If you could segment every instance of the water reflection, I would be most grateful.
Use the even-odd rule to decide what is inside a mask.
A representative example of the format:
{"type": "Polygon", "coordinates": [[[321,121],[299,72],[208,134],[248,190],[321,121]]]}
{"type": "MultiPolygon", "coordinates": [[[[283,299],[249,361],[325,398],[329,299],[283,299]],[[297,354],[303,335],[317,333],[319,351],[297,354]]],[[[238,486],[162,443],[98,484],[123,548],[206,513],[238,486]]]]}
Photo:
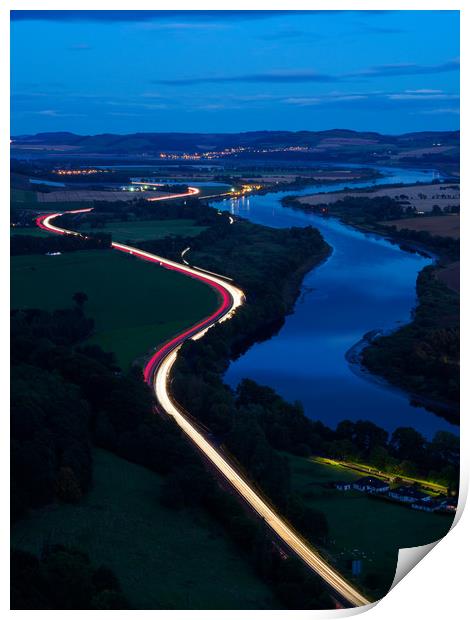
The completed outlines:
{"type": "MultiPolygon", "coordinates": [[[[391,431],[398,426],[412,426],[430,438],[437,430],[459,431],[456,427],[422,408],[412,407],[404,393],[368,381],[352,372],[344,354],[370,330],[397,327],[400,323],[408,321],[416,300],[415,286],[417,274],[431,260],[418,255],[407,253],[379,237],[361,233],[334,220],[283,207],[279,200],[291,193],[299,195],[344,189],[344,184],[316,186],[293,192],[280,192],[224,201],[221,207],[252,221],[275,227],[303,226],[310,225],[317,227],[334,250],[328,261],[307,275],[303,284],[303,293],[279,334],[266,342],[256,345],[230,366],[226,376],[227,382],[234,386],[245,376],[272,387],[290,401],[300,400],[308,416],[333,426],[342,419],[368,419],[391,431]]],[[[381,168],[385,177],[376,183],[429,181],[433,179],[434,171],[400,170],[381,168]]],[[[353,187],[367,186],[371,183],[359,183],[353,187]]]]}

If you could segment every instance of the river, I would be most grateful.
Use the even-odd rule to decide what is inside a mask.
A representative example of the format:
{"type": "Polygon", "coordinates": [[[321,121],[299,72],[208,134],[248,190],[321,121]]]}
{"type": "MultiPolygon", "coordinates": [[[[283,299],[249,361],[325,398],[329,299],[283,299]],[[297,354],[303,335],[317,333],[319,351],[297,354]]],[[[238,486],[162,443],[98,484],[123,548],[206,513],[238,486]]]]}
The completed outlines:
{"type": "MultiPolygon", "coordinates": [[[[279,203],[284,196],[316,193],[344,189],[345,183],[311,186],[303,189],[227,200],[214,204],[251,221],[273,227],[312,226],[317,227],[334,251],[327,261],[306,275],[298,301],[279,333],[267,341],[253,346],[230,366],[225,378],[234,388],[241,379],[247,377],[273,388],[287,400],[301,402],[308,417],[320,420],[332,428],[341,420],[370,420],[391,432],[399,426],[411,426],[430,439],[436,431],[445,430],[457,433],[459,428],[423,408],[412,406],[406,394],[399,390],[370,381],[353,370],[345,356],[348,350],[362,339],[365,333],[377,329],[391,329],[409,321],[412,310],[416,304],[416,280],[418,272],[432,260],[406,251],[377,236],[360,232],[335,220],[284,207],[279,203]]],[[[378,168],[384,176],[374,184],[426,181],[433,180],[433,171],[378,168]]],[[[355,187],[370,186],[371,182],[355,183],[355,187]]]]}

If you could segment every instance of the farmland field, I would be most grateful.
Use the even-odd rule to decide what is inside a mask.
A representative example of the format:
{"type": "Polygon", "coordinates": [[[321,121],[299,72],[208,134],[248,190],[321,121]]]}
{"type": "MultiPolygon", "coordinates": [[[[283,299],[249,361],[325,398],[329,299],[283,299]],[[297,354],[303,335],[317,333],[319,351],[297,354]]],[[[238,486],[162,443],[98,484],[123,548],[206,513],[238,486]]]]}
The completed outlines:
{"type": "Polygon", "coordinates": [[[10,236],[17,235],[21,235],[37,237],[49,237],[52,233],[37,227],[14,227],[16,228],[10,227],[10,236]]]}
{"type": "Polygon", "coordinates": [[[308,196],[303,196],[299,198],[299,202],[304,205],[308,205],[331,204],[348,197],[365,198],[388,197],[399,202],[405,206],[415,207],[418,211],[431,212],[434,206],[436,205],[443,209],[447,207],[459,207],[460,203],[460,188],[458,184],[422,184],[420,185],[414,185],[390,187],[381,187],[352,191],[351,190],[331,193],[320,193],[308,196]]]}
{"type": "Polygon", "coordinates": [[[10,198],[11,202],[26,203],[37,203],[36,192],[27,189],[11,188],[11,193],[10,198]]]}
{"type": "Polygon", "coordinates": [[[75,190],[61,190],[47,193],[41,192],[37,192],[37,201],[40,203],[64,203],[79,202],[102,201],[107,201],[111,202],[118,201],[129,201],[137,199],[135,198],[143,199],[165,195],[160,192],[155,192],[151,191],[147,192],[114,191],[96,190],[85,190],[77,189],[75,190]]]}
{"type": "Polygon", "coordinates": [[[112,234],[113,240],[124,242],[129,241],[140,241],[163,238],[169,236],[180,236],[189,237],[196,236],[205,230],[207,227],[200,226],[196,226],[194,220],[186,219],[180,219],[178,220],[154,220],[130,222],[109,222],[103,227],[93,228],[85,226],[80,228],[80,231],[87,232],[103,232],[112,234]]]}
{"type": "MultiPolygon", "coordinates": [[[[407,229],[418,231],[425,231],[433,235],[444,237],[449,237],[457,240],[460,239],[460,214],[453,214],[451,215],[446,215],[422,217],[408,218],[384,222],[383,224],[389,226],[396,226],[397,230],[407,229]]],[[[436,276],[450,288],[455,291],[459,292],[460,288],[460,261],[456,261],[438,270],[436,276]]]]}
{"type": "Polygon", "coordinates": [[[63,254],[59,256],[30,255],[11,257],[11,304],[13,308],[27,308],[34,307],[49,310],[73,306],[72,296],[78,291],[84,291],[89,298],[85,305],[85,313],[95,320],[95,333],[88,342],[98,344],[108,351],[114,351],[121,368],[127,368],[132,361],[143,356],[159,343],[208,315],[215,309],[216,297],[212,289],[197,281],[180,274],[111,250],[97,250],[63,254]]]}
{"type": "Polygon", "coordinates": [[[419,512],[405,506],[372,498],[365,494],[357,491],[340,491],[333,488],[327,488],[327,484],[337,480],[352,481],[360,478],[363,474],[347,470],[341,466],[326,465],[303,458],[288,456],[291,466],[293,487],[304,499],[310,507],[322,511],[327,518],[329,527],[329,537],[327,549],[334,562],[346,575],[350,574],[350,559],[362,559],[362,573],[360,579],[365,585],[374,584],[373,588],[382,594],[388,590],[394,578],[399,548],[419,546],[438,540],[446,534],[452,525],[451,516],[419,512]]]}
{"type": "Polygon", "coordinates": [[[436,276],[442,281],[450,288],[458,293],[460,290],[460,261],[456,261],[443,268],[438,270],[436,276]]]}
{"type": "Polygon", "coordinates": [[[273,608],[272,597],[268,588],[262,583],[236,549],[226,538],[219,525],[202,512],[194,510],[173,511],[163,507],[159,501],[159,491],[163,480],[161,476],[103,450],[94,450],[94,481],[92,489],[78,505],[52,505],[33,512],[31,516],[17,523],[12,532],[12,545],[39,554],[45,543],[77,546],[87,552],[94,563],[107,565],[117,574],[133,609],[248,609],[273,608]]]}
{"type": "Polygon", "coordinates": [[[458,239],[460,238],[460,217],[457,213],[450,215],[444,215],[408,218],[396,220],[389,220],[381,224],[395,227],[399,230],[406,229],[418,231],[425,231],[433,235],[458,239]]]}

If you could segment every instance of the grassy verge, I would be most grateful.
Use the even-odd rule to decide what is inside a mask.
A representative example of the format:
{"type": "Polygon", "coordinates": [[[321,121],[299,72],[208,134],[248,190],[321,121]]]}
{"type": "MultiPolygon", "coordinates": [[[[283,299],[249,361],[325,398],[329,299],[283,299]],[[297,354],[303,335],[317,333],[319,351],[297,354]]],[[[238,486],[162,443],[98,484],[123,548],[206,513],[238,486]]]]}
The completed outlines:
{"type": "Polygon", "coordinates": [[[304,458],[288,456],[291,467],[293,488],[309,506],[324,513],[328,521],[329,533],[326,549],[335,565],[347,576],[352,579],[350,561],[354,559],[362,559],[362,571],[360,576],[355,578],[360,584],[372,591],[377,598],[384,595],[389,588],[394,578],[399,549],[427,544],[437,540],[446,535],[452,523],[452,516],[425,513],[377,499],[356,491],[343,492],[327,486],[331,482],[339,480],[351,481],[364,476],[363,472],[354,472],[339,465],[322,463],[304,458]]]}
{"type": "Polygon", "coordinates": [[[87,315],[95,320],[95,334],[90,341],[102,346],[106,350],[115,352],[120,366],[125,369],[132,361],[174,334],[211,313],[216,305],[216,297],[211,289],[199,282],[182,275],[113,251],[102,250],[71,253],[53,257],[38,255],[27,255],[11,257],[11,304],[13,308],[35,307],[47,310],[71,306],[74,292],[84,291],[88,297],[85,307],[87,315]]]}
{"type": "Polygon", "coordinates": [[[94,485],[89,494],[77,505],[53,505],[36,511],[28,518],[19,522],[12,530],[12,545],[39,554],[44,543],[60,543],[79,547],[86,551],[94,563],[108,565],[117,574],[133,609],[264,609],[273,607],[272,594],[240,556],[235,546],[229,543],[217,523],[197,509],[177,512],[164,508],[159,501],[159,491],[163,479],[158,475],[102,450],[94,450],[94,485]]]}

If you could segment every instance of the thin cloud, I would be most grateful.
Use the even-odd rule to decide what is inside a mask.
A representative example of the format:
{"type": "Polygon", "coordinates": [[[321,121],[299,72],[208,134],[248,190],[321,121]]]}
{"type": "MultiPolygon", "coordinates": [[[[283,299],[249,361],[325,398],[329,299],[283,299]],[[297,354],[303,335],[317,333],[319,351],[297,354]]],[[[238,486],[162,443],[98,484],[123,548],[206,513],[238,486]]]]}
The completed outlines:
{"type": "Polygon", "coordinates": [[[317,14],[339,13],[343,11],[310,11],[306,10],[288,11],[267,11],[259,10],[247,11],[225,10],[221,11],[199,10],[152,11],[142,10],[84,10],[80,11],[68,10],[16,10],[11,12],[11,20],[16,21],[46,21],[69,22],[103,22],[107,23],[120,22],[142,22],[164,20],[186,20],[197,21],[201,20],[228,21],[240,21],[268,19],[281,16],[305,14],[317,14]]]}
{"type": "Polygon", "coordinates": [[[77,43],[79,44],[74,44],[69,47],[68,49],[74,51],[88,51],[92,49],[92,48],[89,44],[83,43],[77,43]]]}
{"type": "Polygon", "coordinates": [[[410,63],[381,65],[372,67],[359,71],[346,74],[345,77],[384,77],[395,76],[418,75],[435,74],[460,70],[460,63],[458,58],[435,65],[423,65],[410,63]]]}
{"type": "Polygon", "coordinates": [[[438,109],[424,110],[419,113],[422,114],[431,115],[436,114],[452,114],[459,115],[460,113],[460,109],[458,108],[436,108],[438,109]]]}
{"type": "Polygon", "coordinates": [[[278,31],[264,34],[257,37],[262,40],[268,41],[272,41],[289,40],[298,39],[315,36],[317,38],[324,36],[317,33],[308,32],[303,30],[291,29],[285,29],[278,31]]]}
{"type": "Polygon", "coordinates": [[[42,116],[54,118],[71,117],[82,117],[86,116],[85,114],[73,113],[61,113],[56,110],[52,109],[45,109],[42,110],[30,112],[32,114],[42,116]]]}
{"type": "Polygon", "coordinates": [[[278,72],[252,74],[244,74],[233,76],[195,77],[169,79],[163,80],[155,80],[154,83],[159,84],[180,86],[209,83],[231,83],[235,82],[256,83],[285,83],[308,82],[333,82],[338,81],[337,76],[308,71],[288,71],[284,72],[280,71],[278,72]]]}
{"type": "Polygon", "coordinates": [[[227,23],[207,22],[191,21],[186,22],[140,22],[135,26],[146,31],[181,31],[204,30],[224,30],[231,26],[227,23]]]}
{"type": "Polygon", "coordinates": [[[448,61],[434,65],[404,64],[394,64],[375,66],[358,71],[345,74],[328,74],[311,71],[282,71],[252,74],[243,74],[231,76],[195,76],[191,77],[154,80],[153,83],[169,86],[183,86],[214,83],[311,83],[342,82],[357,78],[366,78],[389,77],[412,75],[429,75],[460,70],[460,63],[458,59],[448,61]]]}
{"type": "Polygon", "coordinates": [[[428,100],[446,100],[459,99],[459,95],[454,94],[434,93],[410,93],[407,92],[403,93],[397,93],[389,95],[389,99],[394,100],[408,100],[410,101],[415,100],[419,101],[428,100]]]}
{"type": "Polygon", "coordinates": [[[407,89],[409,90],[405,90],[405,93],[416,94],[437,94],[442,93],[444,92],[440,89],[417,89],[411,90],[407,89]]]}

